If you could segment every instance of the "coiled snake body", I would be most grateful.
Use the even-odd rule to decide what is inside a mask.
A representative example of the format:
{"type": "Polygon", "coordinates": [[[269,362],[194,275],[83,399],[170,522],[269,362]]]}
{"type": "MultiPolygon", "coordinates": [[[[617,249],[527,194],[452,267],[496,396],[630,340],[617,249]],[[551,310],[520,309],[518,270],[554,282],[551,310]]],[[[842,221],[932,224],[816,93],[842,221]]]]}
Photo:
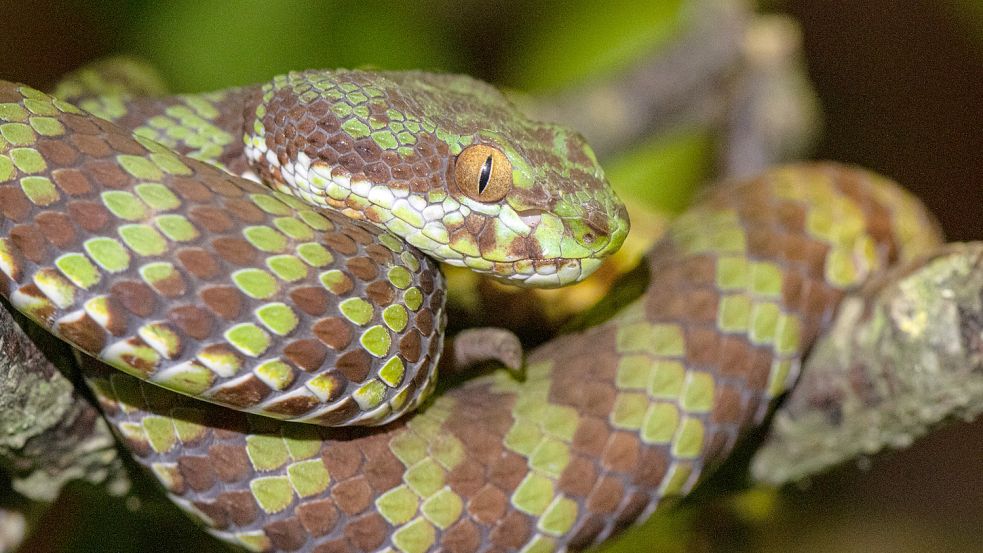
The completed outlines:
{"type": "MultiPolygon", "coordinates": [[[[653,511],[665,497],[683,495],[794,380],[803,353],[830,317],[839,298],[894,262],[924,252],[938,237],[918,202],[891,183],[870,173],[829,164],[779,168],[755,180],[726,184],[679,219],[647,259],[651,278],[643,295],[599,326],[555,339],[529,354],[523,383],[499,372],[469,381],[434,398],[424,409],[380,428],[324,428],[235,411],[174,394],[84,356],[83,369],[108,418],[135,457],[160,480],[172,498],[220,537],[254,550],[311,551],[548,551],[589,546],[653,511]]],[[[442,305],[440,276],[430,261],[388,235],[181,157],[152,142],[128,134],[35,91],[5,82],[0,91],[0,292],[21,310],[67,340],[128,372],[188,394],[277,416],[325,422],[383,422],[415,403],[404,390],[429,388],[431,380],[416,370],[436,357],[442,305]],[[363,363],[340,362],[350,352],[363,363]]],[[[458,260],[488,272],[580,276],[591,262],[569,271],[552,251],[590,260],[617,247],[626,229],[621,206],[606,190],[589,152],[572,134],[516,129],[525,138],[537,136],[576,160],[573,165],[528,164],[535,156],[490,131],[448,150],[464,167],[441,164],[442,177],[457,183],[465,196],[520,189],[519,200],[493,215],[476,199],[458,229],[468,229],[467,216],[487,210],[487,221],[507,221],[511,234],[471,219],[474,258],[491,251],[492,262],[458,260]],[[564,230],[552,244],[528,239],[553,220],[564,230]],[[510,162],[512,179],[494,170],[510,162]],[[528,259],[533,252],[546,261],[541,268],[528,259]]],[[[256,174],[297,186],[303,199],[352,210],[365,202],[338,189],[344,178],[318,182],[313,159],[288,154],[303,125],[303,112],[288,109],[271,117],[297,124],[281,138],[244,141],[246,158],[269,161],[256,174]]],[[[174,144],[237,172],[247,171],[179,130],[174,144]]],[[[270,87],[244,106],[260,120],[272,112],[270,87]]],[[[382,211],[370,209],[365,217],[398,233],[406,228],[382,211]]],[[[434,82],[452,91],[466,81],[442,78],[434,82]]],[[[167,143],[166,124],[146,119],[167,143]]],[[[449,237],[445,251],[469,247],[449,237]]],[[[355,133],[375,132],[368,117],[355,133]]],[[[424,78],[420,90],[436,86],[424,78]]]]}

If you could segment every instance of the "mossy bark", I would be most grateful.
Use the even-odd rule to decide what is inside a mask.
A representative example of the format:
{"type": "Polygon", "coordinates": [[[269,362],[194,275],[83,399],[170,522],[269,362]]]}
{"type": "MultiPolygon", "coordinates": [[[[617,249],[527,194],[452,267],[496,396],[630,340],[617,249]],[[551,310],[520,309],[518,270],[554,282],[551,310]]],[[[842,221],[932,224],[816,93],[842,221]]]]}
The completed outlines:
{"type": "Polygon", "coordinates": [[[930,256],[898,270],[842,303],[834,324],[813,349],[796,387],[776,414],[769,436],[752,463],[752,475],[759,481],[775,485],[799,480],[838,464],[889,448],[902,449],[947,420],[972,419],[983,412],[983,242],[964,244],[950,244],[930,256]]]}
{"type": "Polygon", "coordinates": [[[95,483],[111,482],[114,490],[121,492],[127,485],[111,432],[95,407],[77,391],[71,380],[61,372],[74,366],[73,354],[68,346],[18,315],[13,315],[4,302],[0,307],[0,466],[9,474],[12,488],[29,500],[47,502],[54,500],[66,482],[80,478],[95,483]]]}

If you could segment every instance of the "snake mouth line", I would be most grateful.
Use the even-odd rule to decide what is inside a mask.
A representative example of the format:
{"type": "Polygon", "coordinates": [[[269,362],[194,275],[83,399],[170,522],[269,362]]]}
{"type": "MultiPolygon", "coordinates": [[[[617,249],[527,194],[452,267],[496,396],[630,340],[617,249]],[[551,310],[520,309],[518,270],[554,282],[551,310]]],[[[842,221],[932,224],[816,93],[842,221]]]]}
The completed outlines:
{"type": "MultiPolygon", "coordinates": [[[[578,258],[526,259],[509,262],[498,262],[494,269],[485,270],[472,268],[475,272],[487,275],[500,282],[511,285],[523,287],[546,288],[555,288],[579,282],[589,276],[602,264],[602,259],[592,257],[578,258]]],[[[450,265],[463,266],[467,265],[449,262],[450,265]]]]}

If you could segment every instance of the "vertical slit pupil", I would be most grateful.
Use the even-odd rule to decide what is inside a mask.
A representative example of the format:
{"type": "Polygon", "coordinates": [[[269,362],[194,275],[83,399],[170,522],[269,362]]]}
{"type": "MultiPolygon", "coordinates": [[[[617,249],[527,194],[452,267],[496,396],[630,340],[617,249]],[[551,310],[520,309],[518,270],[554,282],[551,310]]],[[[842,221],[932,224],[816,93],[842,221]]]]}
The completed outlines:
{"type": "Polygon", "coordinates": [[[489,182],[492,171],[493,159],[491,155],[489,155],[483,164],[480,171],[478,182],[478,195],[482,194],[489,182]]]}

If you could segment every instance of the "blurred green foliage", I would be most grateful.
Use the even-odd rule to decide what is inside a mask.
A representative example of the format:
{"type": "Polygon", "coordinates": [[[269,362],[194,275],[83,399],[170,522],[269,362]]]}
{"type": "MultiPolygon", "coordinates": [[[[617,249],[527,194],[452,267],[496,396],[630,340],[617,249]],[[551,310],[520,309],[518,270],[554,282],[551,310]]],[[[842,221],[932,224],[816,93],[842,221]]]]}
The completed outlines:
{"type": "Polygon", "coordinates": [[[653,1],[611,0],[599,11],[597,2],[574,0],[561,3],[548,1],[484,2],[473,0],[429,0],[422,2],[364,2],[357,0],[294,2],[287,0],[239,0],[233,3],[189,0],[154,1],[134,0],[123,3],[91,3],[87,8],[105,17],[126,23],[113,31],[120,49],[146,57],[161,67],[179,90],[206,90],[258,81],[289,70],[316,67],[357,67],[369,65],[390,69],[417,68],[462,71],[529,91],[553,89],[609,73],[653,51],[670,39],[686,12],[684,0],[659,0],[653,1]]]}
{"type": "Polygon", "coordinates": [[[367,3],[349,0],[307,3],[263,0],[240,0],[234,3],[176,0],[144,3],[142,14],[127,33],[127,41],[134,50],[145,53],[169,75],[178,89],[207,90],[265,80],[272,75],[294,69],[361,66],[372,64],[394,69],[422,67],[461,69],[461,61],[455,58],[455,50],[444,47],[451,39],[445,35],[446,29],[434,24],[431,14],[412,3],[367,3]]]}
{"type": "Polygon", "coordinates": [[[608,0],[600,10],[596,2],[575,1],[559,4],[544,19],[535,19],[520,31],[526,48],[510,59],[508,65],[513,78],[509,83],[528,92],[555,90],[592,78],[601,78],[653,52],[670,40],[680,26],[686,14],[683,0],[665,0],[645,2],[634,0],[608,0]]]}
{"type": "Polygon", "coordinates": [[[713,149],[714,137],[704,129],[692,127],[676,130],[664,136],[655,136],[630,150],[619,154],[606,165],[606,174],[622,196],[648,207],[677,214],[688,206],[699,184],[710,177],[711,164],[708,155],[713,149]]]}

